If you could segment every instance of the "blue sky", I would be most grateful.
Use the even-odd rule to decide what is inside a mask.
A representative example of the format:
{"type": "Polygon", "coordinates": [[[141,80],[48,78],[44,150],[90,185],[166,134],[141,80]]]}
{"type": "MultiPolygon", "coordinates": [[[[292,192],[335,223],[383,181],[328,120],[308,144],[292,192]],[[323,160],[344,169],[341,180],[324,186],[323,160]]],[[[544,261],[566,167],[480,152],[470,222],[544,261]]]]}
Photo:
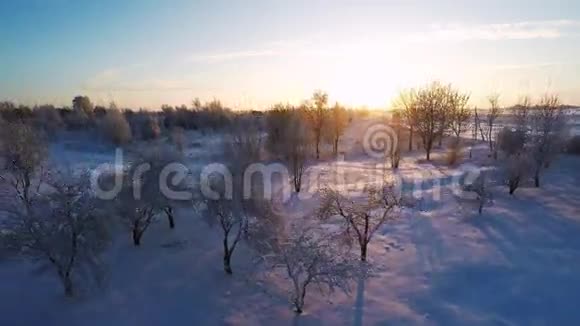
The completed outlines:
{"type": "Polygon", "coordinates": [[[352,105],[387,106],[391,98],[402,88],[422,85],[432,80],[448,82],[471,93],[473,105],[483,105],[486,95],[498,92],[506,105],[523,95],[540,96],[544,92],[558,93],[564,102],[580,104],[580,5],[577,1],[380,1],[131,1],[79,1],[65,0],[5,1],[0,2],[0,99],[29,104],[44,103],[69,104],[74,95],[87,94],[99,105],[114,101],[122,106],[157,108],[162,104],[188,104],[195,96],[205,100],[219,98],[228,105],[239,108],[260,107],[279,101],[297,102],[307,97],[316,89],[326,90],[332,99],[352,105]]]}

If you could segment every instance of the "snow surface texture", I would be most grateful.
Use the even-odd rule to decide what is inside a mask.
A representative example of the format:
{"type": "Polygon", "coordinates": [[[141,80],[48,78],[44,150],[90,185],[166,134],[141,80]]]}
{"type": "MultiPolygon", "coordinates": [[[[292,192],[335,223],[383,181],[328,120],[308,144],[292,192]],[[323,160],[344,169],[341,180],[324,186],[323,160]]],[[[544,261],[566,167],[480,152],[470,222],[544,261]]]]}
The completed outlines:
{"type": "MultiPolygon", "coordinates": [[[[351,295],[335,294],[329,298],[319,294],[315,288],[310,289],[306,299],[306,313],[297,318],[290,309],[286,286],[279,277],[263,277],[252,262],[250,250],[242,245],[233,257],[234,276],[227,276],[222,272],[220,232],[210,229],[192,210],[184,208],[177,211],[175,230],[170,230],[162,219],[144,235],[142,247],[134,248],[127,233],[120,232],[106,256],[109,272],[108,281],[104,289],[73,300],[66,300],[54,275],[37,275],[33,265],[11,260],[0,260],[0,325],[272,325],[580,325],[580,186],[580,158],[564,156],[546,172],[542,188],[520,188],[513,197],[508,195],[506,186],[494,186],[494,204],[478,216],[474,205],[459,200],[444,185],[438,198],[433,193],[437,186],[424,186],[419,206],[406,212],[400,220],[385,225],[370,244],[369,258],[378,271],[374,277],[353,283],[351,295]]],[[[364,125],[352,126],[343,144],[348,152],[340,162],[324,161],[311,165],[310,170],[328,171],[336,164],[349,166],[349,175],[356,180],[365,180],[366,167],[377,163],[368,159],[356,148],[357,137],[364,125]]],[[[405,175],[421,174],[424,180],[454,174],[454,170],[441,165],[416,163],[423,153],[405,153],[400,172],[405,175]]],[[[307,200],[288,203],[288,210],[296,213],[316,205],[316,196],[307,200]]],[[[78,159],[90,167],[101,162],[104,157],[84,154],[78,159]],[[88,162],[95,156],[99,162],[88,162]]],[[[475,150],[473,162],[484,165],[488,160],[483,145],[475,150]]],[[[203,160],[203,150],[196,146],[190,158],[193,166],[203,160]]],[[[63,145],[53,148],[60,153],[68,151],[63,145]]]]}

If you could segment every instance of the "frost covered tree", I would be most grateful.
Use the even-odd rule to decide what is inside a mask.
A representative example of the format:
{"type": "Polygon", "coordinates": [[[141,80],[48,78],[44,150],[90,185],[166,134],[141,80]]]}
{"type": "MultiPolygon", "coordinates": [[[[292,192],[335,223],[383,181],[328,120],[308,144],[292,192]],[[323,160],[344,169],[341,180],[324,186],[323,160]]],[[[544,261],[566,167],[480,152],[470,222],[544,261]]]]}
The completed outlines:
{"type": "Polygon", "coordinates": [[[313,139],[315,147],[316,159],[320,159],[320,144],[322,137],[323,129],[325,125],[327,118],[328,95],[321,91],[316,91],[312,97],[312,104],[307,106],[306,114],[307,120],[309,124],[313,134],[313,139]]]}
{"type": "Polygon", "coordinates": [[[286,104],[277,104],[267,111],[265,120],[267,138],[266,141],[266,147],[268,151],[276,157],[282,157],[284,145],[285,145],[285,138],[288,133],[289,125],[288,127],[287,121],[291,118],[294,113],[295,109],[293,106],[286,104]]]}
{"type": "Polygon", "coordinates": [[[302,178],[306,168],[306,163],[308,158],[311,154],[312,142],[312,131],[309,129],[310,125],[306,120],[307,113],[304,108],[294,108],[290,106],[278,105],[268,112],[267,121],[267,147],[269,151],[286,164],[292,177],[292,181],[294,189],[297,193],[301,190],[302,178]]]}
{"type": "Polygon", "coordinates": [[[393,104],[394,109],[400,111],[402,116],[405,123],[408,127],[409,131],[409,135],[408,150],[411,151],[413,150],[413,142],[415,127],[415,123],[414,119],[417,117],[416,112],[416,91],[412,89],[408,89],[401,92],[395,100],[393,104]]]}
{"type": "Polygon", "coordinates": [[[397,219],[400,215],[400,209],[402,206],[402,201],[400,196],[393,185],[387,185],[383,187],[378,187],[370,186],[365,190],[363,198],[350,199],[336,190],[328,188],[323,190],[322,195],[322,201],[317,215],[324,220],[337,216],[343,219],[344,223],[343,234],[348,241],[355,240],[359,248],[361,261],[367,261],[368,245],[376,233],[387,221],[397,219]]]}
{"type": "Polygon", "coordinates": [[[401,157],[401,146],[399,141],[401,138],[401,126],[404,114],[399,110],[395,110],[392,115],[391,120],[392,125],[395,130],[396,138],[397,136],[397,141],[395,141],[391,144],[390,153],[387,154],[390,159],[391,163],[391,167],[398,170],[401,157]]]}
{"type": "Polygon", "coordinates": [[[294,190],[298,193],[301,189],[303,176],[306,169],[307,160],[311,150],[310,139],[310,132],[304,122],[299,113],[295,113],[292,118],[287,122],[291,128],[287,129],[286,140],[284,148],[284,158],[289,168],[293,183],[294,190]]]}
{"type": "Polygon", "coordinates": [[[548,167],[562,149],[564,142],[564,134],[566,119],[563,109],[559,102],[559,97],[555,96],[544,96],[536,107],[531,112],[532,127],[531,146],[535,186],[539,188],[542,170],[548,167]]]}
{"type": "Polygon", "coordinates": [[[140,153],[135,160],[123,175],[123,186],[115,201],[116,212],[121,221],[130,229],[134,246],[140,246],[143,235],[160,214],[164,214],[167,218],[170,229],[175,227],[174,208],[180,200],[179,198],[169,198],[167,190],[174,192],[184,191],[188,188],[185,184],[185,180],[174,180],[170,173],[176,173],[175,165],[181,166],[179,160],[180,156],[169,148],[163,147],[140,153]]]}
{"type": "Polygon", "coordinates": [[[226,148],[226,156],[230,156],[229,159],[243,168],[249,164],[260,161],[263,140],[262,135],[262,130],[259,120],[252,116],[244,116],[240,115],[233,119],[230,133],[227,137],[228,141],[228,148],[226,148]]]}
{"type": "Polygon", "coordinates": [[[416,130],[422,141],[426,154],[426,159],[430,161],[430,156],[435,140],[442,138],[450,123],[450,115],[449,110],[450,94],[452,90],[450,85],[443,85],[437,81],[428,86],[417,91],[414,97],[414,102],[410,107],[412,108],[411,115],[411,119],[416,130]]]}
{"type": "Polygon", "coordinates": [[[338,103],[337,103],[330,109],[329,116],[329,130],[331,135],[333,148],[333,154],[336,156],[338,153],[338,147],[340,139],[344,133],[348,125],[348,114],[345,108],[338,103]]]}
{"type": "Polygon", "coordinates": [[[247,235],[249,222],[255,211],[252,210],[254,198],[244,198],[241,181],[239,178],[232,181],[232,185],[225,184],[229,181],[224,178],[209,178],[210,188],[214,190],[217,196],[213,198],[206,198],[201,207],[201,214],[210,226],[219,226],[222,234],[223,258],[223,266],[225,273],[229,274],[233,273],[231,262],[232,257],[240,241],[247,235]],[[230,195],[227,189],[230,185],[233,188],[230,195]]]}
{"type": "Polygon", "coordinates": [[[133,244],[137,247],[141,245],[143,235],[155,219],[158,211],[156,204],[150,201],[148,194],[144,196],[141,192],[143,188],[140,181],[136,181],[128,174],[123,177],[123,187],[121,191],[115,199],[116,205],[116,211],[121,221],[131,232],[133,244]]]}
{"type": "Polygon", "coordinates": [[[135,163],[144,166],[150,166],[145,172],[145,176],[148,183],[143,185],[146,189],[147,195],[158,213],[163,213],[166,217],[170,228],[172,229],[176,227],[174,213],[175,208],[183,201],[178,198],[171,198],[169,191],[174,192],[182,192],[191,190],[187,183],[187,179],[179,179],[175,173],[184,172],[186,169],[183,164],[182,157],[179,152],[168,146],[160,146],[148,151],[140,153],[140,157],[135,163]]]}
{"type": "Polygon", "coordinates": [[[279,239],[276,245],[269,254],[265,256],[266,262],[275,268],[283,270],[291,283],[290,291],[290,300],[297,314],[301,314],[304,308],[307,291],[312,287],[316,287],[321,291],[330,293],[339,290],[349,294],[350,290],[349,284],[358,274],[359,265],[349,252],[334,241],[332,235],[324,235],[323,230],[312,228],[295,226],[279,239]]]}
{"type": "Polygon", "coordinates": [[[489,104],[490,106],[487,112],[485,120],[480,126],[482,133],[488,141],[490,151],[494,156],[494,158],[497,158],[495,144],[493,140],[493,137],[495,129],[496,121],[499,117],[503,111],[499,105],[499,94],[493,94],[488,97],[489,104]]]}
{"type": "Polygon", "coordinates": [[[523,182],[530,177],[530,172],[532,169],[532,163],[529,156],[525,153],[521,153],[519,154],[511,155],[506,158],[504,162],[503,170],[505,182],[508,187],[510,195],[513,195],[523,182]]]}
{"type": "Polygon", "coordinates": [[[471,117],[471,110],[468,106],[468,104],[470,97],[468,94],[464,94],[460,92],[455,90],[451,90],[449,94],[449,110],[450,128],[453,132],[455,136],[459,139],[461,135],[466,129],[469,121],[471,117]]]}
{"type": "Polygon", "coordinates": [[[44,162],[47,155],[46,144],[44,140],[38,132],[28,125],[20,123],[4,123],[3,127],[0,131],[0,159],[4,161],[0,171],[0,183],[7,186],[24,206],[24,209],[29,209],[40,184],[42,175],[44,162]]]}
{"type": "MultiPolygon", "coordinates": [[[[103,274],[103,265],[100,256],[108,244],[109,235],[104,220],[105,215],[100,203],[91,193],[88,175],[74,176],[71,172],[53,171],[48,172],[43,184],[44,189],[42,193],[36,192],[35,199],[26,210],[27,203],[22,199],[18,202],[13,204],[6,218],[2,220],[2,243],[10,252],[34,261],[55,272],[61,282],[66,296],[73,296],[79,284],[85,285],[90,281],[101,282],[103,274]]],[[[11,199],[3,197],[3,201],[11,199]]]]}
{"type": "Polygon", "coordinates": [[[105,137],[115,145],[124,145],[130,142],[132,138],[131,128],[125,117],[122,112],[117,109],[112,109],[106,110],[106,113],[103,119],[99,125],[102,132],[105,137]]]}
{"type": "Polygon", "coordinates": [[[478,213],[481,215],[485,206],[491,204],[493,200],[493,195],[489,186],[488,178],[485,172],[479,175],[473,182],[464,186],[463,190],[470,193],[473,193],[478,204],[478,213]]]}
{"type": "Polygon", "coordinates": [[[222,242],[223,246],[223,266],[225,273],[232,274],[231,259],[238,244],[247,230],[248,222],[248,217],[244,211],[243,204],[240,200],[236,200],[223,196],[217,199],[206,199],[205,204],[204,217],[211,226],[218,225],[221,229],[223,238],[222,242]]]}

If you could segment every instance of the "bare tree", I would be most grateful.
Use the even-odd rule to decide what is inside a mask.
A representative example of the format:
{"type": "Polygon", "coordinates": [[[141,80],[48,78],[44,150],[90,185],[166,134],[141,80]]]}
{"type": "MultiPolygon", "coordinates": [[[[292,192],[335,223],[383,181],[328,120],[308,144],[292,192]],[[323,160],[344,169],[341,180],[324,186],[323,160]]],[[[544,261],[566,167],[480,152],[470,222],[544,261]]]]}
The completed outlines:
{"type": "Polygon", "coordinates": [[[450,124],[450,128],[459,140],[461,134],[465,131],[467,124],[471,117],[471,110],[468,106],[470,96],[467,94],[463,94],[456,90],[452,90],[449,95],[450,124]]]}
{"type": "Polygon", "coordinates": [[[312,130],[314,138],[315,150],[316,155],[316,159],[320,159],[320,150],[319,148],[322,137],[322,133],[327,115],[328,98],[327,94],[321,91],[317,91],[313,94],[312,101],[312,105],[308,105],[306,110],[307,114],[308,121],[312,130]]]}
{"type": "Polygon", "coordinates": [[[485,131],[485,137],[488,142],[490,151],[494,156],[494,158],[497,158],[496,149],[494,145],[493,137],[495,129],[496,119],[501,115],[502,111],[501,107],[499,105],[499,94],[493,94],[488,97],[489,104],[490,106],[487,112],[485,123],[483,124],[482,137],[485,131]]]}
{"type": "Polygon", "coordinates": [[[551,96],[546,95],[541,99],[540,103],[536,106],[532,112],[532,155],[535,186],[539,188],[541,174],[543,169],[548,167],[558,153],[562,150],[564,141],[564,129],[566,124],[564,111],[559,102],[559,98],[555,95],[551,96]]]}
{"type": "Polygon", "coordinates": [[[327,290],[329,293],[337,289],[346,293],[350,292],[349,282],[357,275],[358,268],[356,259],[352,259],[351,255],[332,239],[332,235],[325,235],[323,231],[307,227],[300,227],[294,226],[266,258],[275,269],[279,268],[284,270],[292,284],[290,291],[290,299],[296,313],[301,314],[304,308],[306,295],[310,286],[316,286],[322,291],[327,290]]]}
{"type": "Polygon", "coordinates": [[[231,132],[229,136],[229,148],[226,149],[226,155],[231,156],[230,159],[237,165],[244,167],[249,164],[260,161],[261,157],[262,145],[263,140],[261,127],[258,120],[252,116],[243,116],[239,115],[233,120],[231,132]]]}
{"type": "Polygon", "coordinates": [[[361,261],[366,261],[367,257],[368,245],[377,231],[386,222],[398,218],[401,205],[401,199],[393,185],[388,185],[384,187],[368,187],[365,192],[365,197],[358,201],[348,198],[337,191],[332,189],[327,189],[323,190],[322,202],[318,214],[321,219],[327,219],[337,215],[344,220],[344,234],[348,240],[355,239],[360,249],[360,257],[361,261]]]}
{"type": "Polygon", "coordinates": [[[512,129],[508,127],[504,127],[498,132],[496,136],[497,148],[509,156],[519,154],[523,152],[525,148],[527,140],[526,132],[521,129],[512,129]]]}
{"type": "Polygon", "coordinates": [[[338,154],[338,147],[340,139],[344,133],[348,125],[348,117],[346,109],[337,102],[332,108],[329,115],[329,128],[332,136],[333,152],[335,156],[338,154]]]}
{"type": "Polygon", "coordinates": [[[0,173],[0,182],[8,186],[27,210],[31,208],[34,194],[38,191],[38,187],[41,181],[43,165],[45,159],[47,155],[46,146],[43,138],[32,128],[28,125],[20,123],[5,123],[0,133],[0,159],[3,159],[4,165],[0,173]]]}
{"type": "Polygon", "coordinates": [[[527,96],[523,96],[513,108],[513,113],[515,128],[520,131],[527,136],[530,126],[530,116],[532,104],[531,99],[527,96]]]}
{"type": "Polygon", "coordinates": [[[302,108],[296,108],[286,105],[277,105],[268,112],[266,124],[267,126],[267,149],[287,164],[293,179],[293,185],[296,192],[300,191],[302,182],[302,178],[306,168],[306,163],[311,150],[312,133],[309,129],[310,124],[306,122],[308,113],[302,108]]]}
{"type": "Polygon", "coordinates": [[[131,127],[130,126],[122,112],[116,109],[108,109],[102,122],[101,120],[100,126],[103,133],[113,144],[118,145],[123,145],[128,143],[131,141],[132,137],[131,127]]]}
{"type": "Polygon", "coordinates": [[[77,177],[70,172],[53,171],[45,181],[46,190],[42,193],[35,193],[36,197],[30,209],[21,209],[12,210],[7,219],[3,220],[2,226],[3,232],[3,244],[12,252],[47,266],[56,272],[62,284],[66,296],[73,296],[75,292],[75,282],[84,282],[90,280],[100,282],[103,275],[103,265],[100,259],[100,255],[108,243],[108,233],[104,220],[103,210],[91,193],[88,175],[77,177]]]}
{"type": "Polygon", "coordinates": [[[430,161],[430,154],[435,140],[440,139],[448,128],[449,122],[449,94],[451,90],[451,86],[445,86],[435,81],[429,86],[419,90],[416,95],[412,120],[418,133],[422,140],[424,148],[426,152],[426,159],[430,161]]]}
{"type": "Polygon", "coordinates": [[[56,132],[64,127],[64,123],[59,113],[54,106],[50,105],[42,105],[34,107],[33,113],[34,117],[34,123],[37,128],[43,130],[44,133],[50,136],[54,136],[56,132]]]}
{"type": "Polygon", "coordinates": [[[529,156],[524,153],[519,154],[511,155],[506,158],[504,164],[504,168],[505,182],[509,189],[509,194],[512,195],[515,193],[516,189],[520,187],[523,182],[530,176],[530,171],[532,167],[531,162],[529,156]]]}
{"type": "Polygon", "coordinates": [[[278,157],[283,157],[283,150],[286,141],[285,138],[289,133],[289,126],[287,122],[292,116],[294,114],[295,108],[289,105],[281,104],[277,104],[266,113],[266,130],[267,134],[266,147],[268,151],[278,157]]]}
{"type": "MultiPolygon", "coordinates": [[[[389,153],[389,157],[391,161],[391,167],[398,170],[401,157],[400,145],[399,141],[394,141],[391,147],[391,153],[389,153]]],[[[401,139],[401,131],[402,127],[401,126],[404,114],[399,110],[395,110],[392,115],[392,119],[391,119],[393,127],[394,127],[397,139],[401,139]]]]}
{"type": "Polygon", "coordinates": [[[174,180],[170,178],[170,173],[178,172],[172,169],[176,165],[186,168],[183,164],[181,155],[170,147],[160,146],[144,152],[140,153],[138,158],[134,164],[137,166],[146,166],[149,168],[145,172],[145,177],[148,181],[142,187],[148,187],[145,191],[151,204],[155,205],[156,212],[164,214],[167,218],[168,224],[171,229],[175,229],[174,211],[181,201],[176,198],[170,198],[166,190],[170,190],[173,192],[181,192],[191,190],[187,184],[187,180],[174,180]]]}
{"type": "MultiPolygon", "coordinates": [[[[140,246],[142,237],[151,224],[155,221],[159,213],[165,213],[168,220],[170,228],[175,228],[175,223],[173,213],[173,209],[174,201],[163,192],[165,186],[169,187],[168,180],[162,180],[163,172],[169,163],[178,163],[177,156],[167,149],[156,148],[149,152],[141,153],[124,174],[123,179],[123,187],[119,194],[115,199],[117,213],[123,223],[131,230],[133,242],[134,246],[140,246]]],[[[171,189],[177,191],[185,187],[182,183],[174,186],[180,189],[171,189]]]]}
{"type": "Polygon", "coordinates": [[[140,191],[141,187],[134,184],[134,180],[127,176],[124,176],[124,186],[122,190],[116,198],[117,210],[119,216],[121,220],[131,231],[132,238],[134,246],[140,246],[142,241],[142,237],[151,224],[155,219],[157,212],[156,206],[152,203],[140,196],[135,196],[134,193],[140,191]]]}
{"type": "Polygon", "coordinates": [[[416,123],[413,119],[417,118],[416,105],[417,104],[416,97],[416,91],[412,89],[401,92],[398,97],[395,101],[393,107],[401,112],[405,122],[407,124],[409,131],[409,137],[408,150],[411,151],[413,150],[414,127],[416,123]]]}
{"type": "Polygon", "coordinates": [[[232,274],[231,259],[234,252],[238,244],[247,231],[249,218],[242,198],[242,188],[237,186],[232,198],[228,198],[225,189],[226,185],[221,182],[225,180],[212,180],[214,189],[216,187],[220,189],[219,194],[219,198],[205,200],[205,206],[202,212],[204,217],[211,227],[216,224],[221,228],[223,239],[223,266],[225,273],[232,274]]]}
{"type": "Polygon", "coordinates": [[[483,171],[473,182],[464,186],[463,190],[467,192],[473,193],[478,204],[478,211],[481,216],[484,206],[491,204],[493,201],[493,195],[490,189],[487,174],[483,171]]]}
{"type": "Polygon", "coordinates": [[[300,192],[302,184],[302,179],[306,168],[306,164],[310,150],[310,133],[301,116],[300,112],[296,112],[287,123],[291,127],[287,129],[288,134],[285,135],[286,143],[284,149],[284,158],[288,165],[292,176],[294,189],[296,192],[300,192]]]}

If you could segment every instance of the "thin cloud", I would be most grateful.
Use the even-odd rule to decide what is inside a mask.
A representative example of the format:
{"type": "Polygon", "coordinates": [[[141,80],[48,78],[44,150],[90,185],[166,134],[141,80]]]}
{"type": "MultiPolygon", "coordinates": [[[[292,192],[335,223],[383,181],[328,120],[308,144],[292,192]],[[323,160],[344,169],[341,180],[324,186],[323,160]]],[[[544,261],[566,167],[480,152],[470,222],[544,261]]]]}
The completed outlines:
{"type": "Polygon", "coordinates": [[[173,79],[151,78],[142,79],[134,77],[135,69],[142,65],[134,65],[126,68],[118,68],[120,67],[106,69],[87,79],[80,87],[84,90],[88,91],[105,92],[116,91],[135,92],[158,91],[184,91],[193,89],[191,81],[184,79],[173,79]]]}
{"type": "Polygon", "coordinates": [[[580,26],[580,21],[570,20],[555,20],[551,21],[534,21],[511,23],[495,24],[473,25],[458,24],[436,25],[429,31],[422,33],[413,34],[408,38],[413,41],[425,42],[442,41],[458,41],[481,40],[491,41],[504,40],[552,39],[560,38],[570,34],[572,31],[577,31],[580,26]]]}
{"type": "Polygon", "coordinates": [[[271,49],[266,50],[255,50],[241,51],[227,52],[214,54],[210,54],[194,55],[189,58],[189,61],[196,62],[207,62],[212,63],[228,61],[250,58],[259,57],[273,56],[278,54],[278,51],[271,49]]]}

